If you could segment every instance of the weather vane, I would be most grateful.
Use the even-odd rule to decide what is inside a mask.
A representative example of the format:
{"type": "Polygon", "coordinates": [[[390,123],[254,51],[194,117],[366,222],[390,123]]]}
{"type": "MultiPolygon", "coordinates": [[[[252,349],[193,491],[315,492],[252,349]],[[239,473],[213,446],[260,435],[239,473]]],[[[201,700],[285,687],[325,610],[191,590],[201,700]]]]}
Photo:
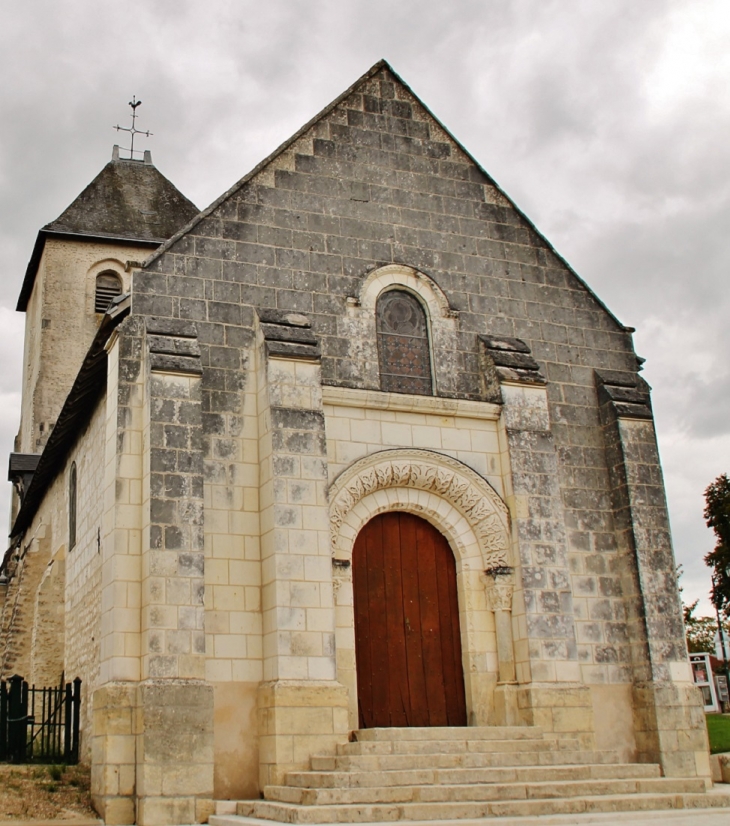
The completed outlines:
{"type": "Polygon", "coordinates": [[[132,124],[131,128],[126,127],[122,127],[117,124],[114,128],[118,131],[125,131],[131,134],[130,160],[134,158],[134,139],[136,134],[140,134],[149,137],[153,134],[149,131],[143,131],[136,128],[137,107],[141,105],[142,101],[137,101],[135,95],[129,103],[129,104],[132,109],[132,124]]]}

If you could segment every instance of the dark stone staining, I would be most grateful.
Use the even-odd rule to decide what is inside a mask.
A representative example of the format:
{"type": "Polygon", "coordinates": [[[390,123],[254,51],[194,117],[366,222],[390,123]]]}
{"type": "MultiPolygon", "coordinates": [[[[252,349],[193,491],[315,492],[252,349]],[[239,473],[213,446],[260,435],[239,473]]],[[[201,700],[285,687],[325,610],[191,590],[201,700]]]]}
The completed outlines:
{"type": "Polygon", "coordinates": [[[311,324],[308,317],[298,312],[259,308],[257,312],[261,323],[260,327],[264,340],[267,354],[277,356],[315,361],[319,360],[321,353],[320,344],[311,329],[311,324]]]}
{"type": "Polygon", "coordinates": [[[621,417],[645,419],[652,419],[653,416],[648,385],[641,377],[635,374],[606,370],[596,370],[596,383],[600,405],[610,404],[616,416],[621,417]]]}
{"type": "Polygon", "coordinates": [[[546,382],[538,364],[532,356],[530,348],[522,339],[503,336],[478,335],[482,350],[482,362],[488,390],[494,393],[494,386],[503,380],[543,386],[546,382]]]}
{"type": "Polygon", "coordinates": [[[200,360],[200,352],[195,325],[187,321],[176,319],[147,318],[147,323],[149,356],[150,366],[153,372],[176,373],[199,375],[203,372],[200,360]]]}
{"type": "Polygon", "coordinates": [[[324,414],[320,411],[293,408],[271,407],[272,427],[293,430],[307,431],[309,430],[316,431],[324,428],[324,414]]]}

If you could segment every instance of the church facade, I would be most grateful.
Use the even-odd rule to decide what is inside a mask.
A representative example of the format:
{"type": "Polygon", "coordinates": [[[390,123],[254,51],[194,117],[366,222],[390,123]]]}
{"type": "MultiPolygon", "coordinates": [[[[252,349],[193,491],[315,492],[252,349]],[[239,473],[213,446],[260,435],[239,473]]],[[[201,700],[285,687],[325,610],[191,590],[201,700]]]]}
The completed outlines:
{"type": "Polygon", "coordinates": [[[18,671],[40,683],[81,676],[85,688],[81,754],[91,763],[93,800],[107,823],[189,823],[206,819],[216,800],[253,798],[369,728],[533,727],[581,752],[613,754],[617,763],[658,763],[665,777],[710,778],[702,702],[691,681],[650,398],[630,334],[497,186],[384,62],[379,64],[202,213],[147,163],[115,160],[98,188],[117,197],[120,208],[100,207],[92,191],[71,206],[66,227],[49,225],[20,295],[27,322],[22,426],[10,468],[18,493],[4,575],[2,677],[18,671]],[[110,224],[95,226],[103,210],[110,224]]]}

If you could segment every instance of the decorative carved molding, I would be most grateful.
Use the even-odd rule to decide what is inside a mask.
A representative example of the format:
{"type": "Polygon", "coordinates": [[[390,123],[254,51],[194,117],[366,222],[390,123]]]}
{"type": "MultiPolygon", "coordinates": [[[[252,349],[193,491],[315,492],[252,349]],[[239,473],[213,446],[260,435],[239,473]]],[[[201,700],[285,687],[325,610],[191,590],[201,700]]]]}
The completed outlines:
{"type": "Polygon", "coordinates": [[[432,319],[436,318],[455,319],[459,317],[458,311],[452,309],[446,295],[433,278],[412,267],[400,264],[388,264],[377,269],[368,274],[362,285],[357,300],[359,305],[373,311],[378,295],[385,289],[395,286],[403,286],[421,296],[429,307],[429,313],[432,319]]]}
{"type": "Polygon", "coordinates": [[[514,584],[512,576],[505,577],[501,576],[496,577],[486,574],[481,576],[485,586],[487,604],[490,611],[511,611],[514,588],[514,584]]]}
{"type": "Polygon", "coordinates": [[[510,565],[509,530],[509,513],[503,501],[485,480],[461,462],[431,451],[394,449],[378,452],[360,460],[342,473],[330,487],[330,525],[332,548],[336,548],[341,527],[347,515],[363,497],[381,489],[404,487],[431,491],[449,502],[469,521],[479,542],[486,564],[493,566],[510,565]]]}

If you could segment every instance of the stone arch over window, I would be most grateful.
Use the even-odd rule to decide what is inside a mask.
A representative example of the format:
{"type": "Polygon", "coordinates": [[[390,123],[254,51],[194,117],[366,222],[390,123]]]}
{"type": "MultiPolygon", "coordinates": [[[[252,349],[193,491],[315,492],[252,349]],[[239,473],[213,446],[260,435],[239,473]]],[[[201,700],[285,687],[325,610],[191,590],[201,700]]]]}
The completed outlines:
{"type": "Polygon", "coordinates": [[[428,317],[421,303],[411,292],[401,289],[392,289],[382,292],[378,297],[376,307],[376,324],[381,390],[389,392],[410,393],[420,395],[432,395],[433,388],[431,354],[428,317]]]}
{"type": "Polygon", "coordinates": [[[105,313],[109,307],[114,298],[122,294],[123,287],[121,278],[114,270],[106,270],[96,275],[95,287],[94,311],[97,313],[105,313]]]}
{"type": "Polygon", "coordinates": [[[353,548],[359,532],[373,517],[389,511],[402,511],[415,514],[427,520],[443,534],[453,551],[456,564],[465,687],[470,724],[484,725],[494,721],[487,718],[499,668],[499,654],[493,611],[484,579],[484,570],[511,567],[512,559],[508,510],[504,502],[484,479],[461,462],[431,451],[395,449],[378,452],[362,459],[343,471],[330,487],[330,524],[337,612],[337,678],[349,689],[351,723],[357,726],[357,687],[355,665],[354,621],[351,565],[353,548]]]}
{"type": "Polygon", "coordinates": [[[69,474],[68,491],[68,529],[69,535],[68,546],[70,551],[75,546],[77,537],[77,501],[78,497],[77,482],[77,467],[75,461],[71,466],[69,474]]]}
{"type": "Polygon", "coordinates": [[[458,337],[458,312],[452,309],[446,296],[433,278],[412,267],[398,264],[390,264],[374,270],[367,275],[358,294],[348,299],[347,316],[341,320],[342,334],[349,342],[349,365],[353,379],[361,381],[364,387],[375,390],[389,389],[381,386],[381,374],[378,341],[377,309],[381,298],[391,291],[409,294],[423,309],[428,326],[428,338],[430,351],[432,386],[427,394],[457,396],[460,365],[458,337]]]}

